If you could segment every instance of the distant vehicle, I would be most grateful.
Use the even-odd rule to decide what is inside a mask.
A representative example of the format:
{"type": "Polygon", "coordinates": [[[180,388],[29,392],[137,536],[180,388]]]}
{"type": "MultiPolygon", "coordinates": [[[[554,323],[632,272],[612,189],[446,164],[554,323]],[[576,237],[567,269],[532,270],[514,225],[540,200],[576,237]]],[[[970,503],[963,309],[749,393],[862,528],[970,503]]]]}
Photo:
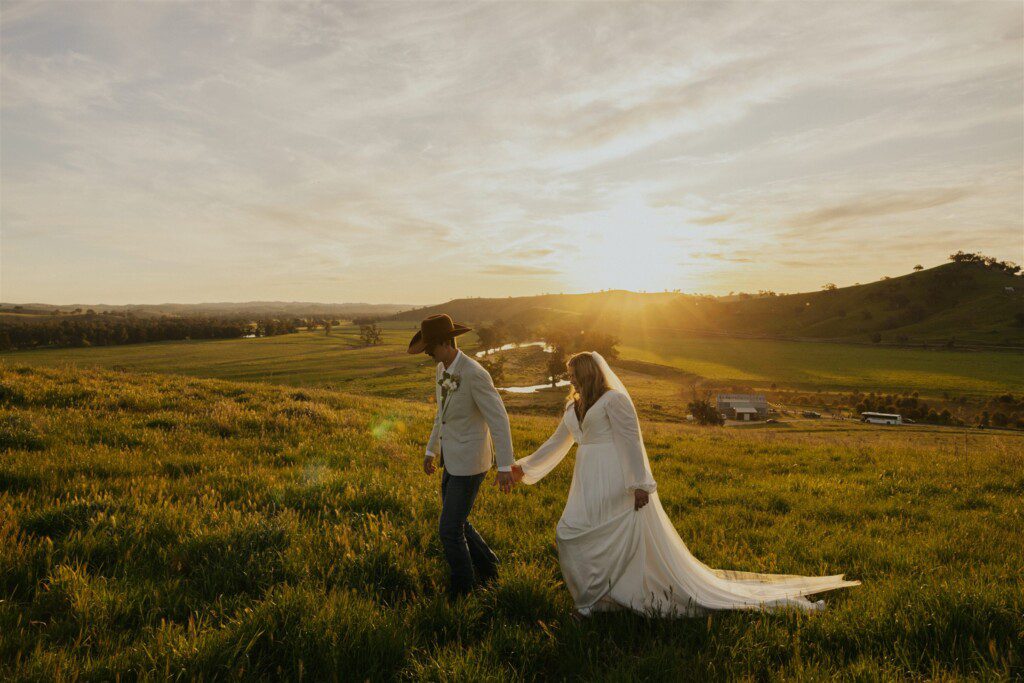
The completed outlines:
{"type": "Polygon", "coordinates": [[[875,424],[898,425],[904,423],[902,416],[898,414],[891,414],[875,412],[863,412],[861,415],[861,421],[863,422],[875,424]]]}
{"type": "Polygon", "coordinates": [[[777,424],[779,420],[772,418],[770,418],[766,420],[765,421],[766,424],[777,424]]]}
{"type": "Polygon", "coordinates": [[[801,413],[804,418],[818,419],[822,417],[820,413],[813,411],[805,411],[801,413]]]}

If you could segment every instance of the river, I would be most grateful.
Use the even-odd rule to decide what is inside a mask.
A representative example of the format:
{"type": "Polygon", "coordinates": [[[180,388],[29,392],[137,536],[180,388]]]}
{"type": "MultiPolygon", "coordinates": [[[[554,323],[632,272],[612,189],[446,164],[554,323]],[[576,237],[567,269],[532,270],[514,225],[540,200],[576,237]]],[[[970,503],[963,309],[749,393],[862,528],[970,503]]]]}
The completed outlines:
{"type": "MultiPolygon", "coordinates": [[[[481,358],[488,356],[500,351],[506,351],[518,348],[533,347],[541,347],[545,353],[552,353],[555,349],[544,341],[532,341],[534,342],[512,343],[478,352],[474,356],[481,358]]],[[[543,389],[552,388],[552,384],[550,382],[542,384],[527,386],[499,387],[498,390],[504,392],[521,394],[534,393],[543,389]]],[[[556,382],[555,387],[564,387],[569,385],[569,381],[564,379],[556,382]]]]}

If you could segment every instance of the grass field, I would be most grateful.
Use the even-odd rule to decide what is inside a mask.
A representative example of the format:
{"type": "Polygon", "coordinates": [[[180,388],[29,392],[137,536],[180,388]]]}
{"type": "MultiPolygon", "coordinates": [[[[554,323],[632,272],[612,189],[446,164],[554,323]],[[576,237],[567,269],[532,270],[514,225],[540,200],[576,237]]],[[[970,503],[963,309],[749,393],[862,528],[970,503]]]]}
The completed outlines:
{"type": "Polygon", "coordinates": [[[411,356],[405,352],[413,327],[406,323],[383,323],[385,344],[373,347],[362,347],[358,339],[358,327],[351,325],[334,327],[330,336],[322,332],[305,332],[261,338],[206,341],[178,341],[86,348],[51,349],[0,354],[0,360],[26,365],[57,367],[64,365],[179,374],[242,381],[256,381],[297,386],[336,388],[385,396],[426,396],[430,388],[424,389],[424,369],[432,364],[425,355],[411,356]]]}
{"type": "MultiPolygon", "coordinates": [[[[980,352],[887,348],[845,344],[687,337],[651,331],[623,341],[619,348],[623,359],[645,361],[700,376],[713,383],[743,385],[764,389],[773,385],[810,390],[917,391],[926,396],[957,395],[989,396],[1007,392],[1020,393],[1024,383],[1024,355],[1010,352],[980,352]]],[[[350,325],[336,328],[329,337],[321,331],[254,339],[170,342],[105,347],[24,351],[0,354],[0,362],[53,367],[68,365],[174,373],[212,378],[331,388],[390,397],[421,398],[430,394],[424,383],[430,361],[424,356],[409,356],[404,350],[416,326],[408,322],[383,323],[385,344],[368,349],[358,346],[358,329],[350,325]]],[[[476,348],[475,335],[463,337],[466,348],[476,348]]],[[[531,377],[516,378],[531,384],[538,380],[531,377]]]]}
{"type": "MultiPolygon", "coordinates": [[[[827,596],[831,609],[821,614],[720,614],[704,620],[650,621],[626,614],[601,615],[581,625],[572,622],[554,548],[554,527],[566,497],[573,456],[541,484],[504,496],[485,484],[473,520],[504,561],[498,585],[454,607],[444,601],[445,567],[436,534],[438,480],[421,474],[420,456],[432,413],[429,404],[330,391],[149,374],[8,366],[0,368],[0,679],[35,680],[193,679],[420,680],[536,680],[1007,679],[1023,676],[1021,642],[1024,631],[1024,507],[1024,436],[920,427],[896,430],[863,428],[741,431],[645,422],[645,433],[662,502],[696,556],[715,567],[813,574],[844,572],[864,585],[827,596]]],[[[531,452],[555,426],[554,416],[512,414],[516,451],[531,452]]]]}
{"type": "Polygon", "coordinates": [[[987,395],[1020,390],[1024,385],[1024,355],[1012,352],[953,351],[941,349],[875,347],[863,345],[720,338],[685,338],[669,332],[651,332],[634,340],[626,340],[620,345],[621,357],[674,367],[715,381],[767,387],[773,384],[804,389],[847,390],[917,391],[929,395],[940,395],[944,392],[961,395],[987,395]]]}

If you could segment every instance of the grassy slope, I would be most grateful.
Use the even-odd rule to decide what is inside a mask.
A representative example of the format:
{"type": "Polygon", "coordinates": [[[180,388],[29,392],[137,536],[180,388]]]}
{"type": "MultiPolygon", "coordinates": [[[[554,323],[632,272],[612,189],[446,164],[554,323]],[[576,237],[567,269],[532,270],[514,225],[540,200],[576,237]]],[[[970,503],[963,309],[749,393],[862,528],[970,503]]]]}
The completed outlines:
{"type": "MultiPolygon", "coordinates": [[[[658,363],[705,377],[713,382],[764,387],[772,384],[809,389],[914,390],[934,397],[944,393],[989,395],[1018,390],[1024,383],[1024,361],[1013,353],[905,349],[805,342],[682,337],[670,331],[637,329],[622,341],[622,358],[658,363]]],[[[76,365],[167,372],[216,378],[338,388],[383,396],[421,398],[424,394],[423,371],[430,363],[424,356],[410,356],[404,351],[415,326],[408,322],[385,323],[385,345],[369,349],[358,346],[356,327],[337,327],[329,338],[320,331],[260,339],[157,343],[108,347],[45,350],[0,354],[0,362],[45,366],[76,365]]],[[[525,374],[515,379],[531,385],[539,380],[525,374]]],[[[476,342],[472,334],[462,337],[468,349],[476,342]]]]}
{"type": "MultiPolygon", "coordinates": [[[[53,369],[0,369],[0,678],[31,680],[137,678],[393,678],[463,680],[598,678],[660,680],[782,677],[888,679],[905,676],[1006,678],[1021,674],[1022,597],[1024,461],[1021,436],[929,430],[729,431],[647,422],[645,432],[662,501],[693,553],[712,566],[817,574],[845,572],[865,585],[829,596],[831,610],[812,617],[723,613],[707,620],[650,621],[618,613],[578,625],[568,618],[569,599],[559,577],[552,534],[568,488],[572,456],[542,483],[505,497],[486,484],[473,519],[505,562],[496,588],[453,608],[440,597],[446,571],[436,536],[437,482],[417,470],[431,412],[429,405],[311,390],[156,375],[53,369]]],[[[513,415],[514,440],[521,454],[536,448],[554,426],[554,418],[513,415]]]]}
{"type": "Polygon", "coordinates": [[[413,329],[409,324],[383,323],[385,345],[369,348],[358,345],[358,328],[351,325],[335,327],[329,336],[322,331],[291,334],[265,338],[209,341],[179,341],[73,349],[50,349],[0,354],[0,359],[19,364],[58,366],[67,364],[129,370],[164,372],[232,380],[257,381],[302,386],[337,387],[385,396],[423,395],[421,372],[431,362],[424,356],[410,356],[404,352],[413,329]]]}
{"type": "Polygon", "coordinates": [[[1024,279],[976,265],[948,264],[883,281],[847,287],[836,290],[747,299],[710,300],[679,294],[642,294],[618,291],[579,295],[552,295],[496,299],[462,299],[431,307],[397,314],[394,319],[415,321],[430,313],[447,312],[462,320],[481,321],[523,319],[539,323],[576,317],[596,323],[623,337],[635,329],[680,331],[867,342],[872,332],[879,332],[888,343],[902,334],[917,342],[942,343],[953,337],[960,342],[995,345],[1024,346],[1024,326],[1016,325],[1013,314],[1024,311],[1024,279]],[[1015,294],[1005,294],[1005,286],[1015,286],[1015,294]],[[908,312],[916,309],[920,313],[916,317],[908,312]]]}

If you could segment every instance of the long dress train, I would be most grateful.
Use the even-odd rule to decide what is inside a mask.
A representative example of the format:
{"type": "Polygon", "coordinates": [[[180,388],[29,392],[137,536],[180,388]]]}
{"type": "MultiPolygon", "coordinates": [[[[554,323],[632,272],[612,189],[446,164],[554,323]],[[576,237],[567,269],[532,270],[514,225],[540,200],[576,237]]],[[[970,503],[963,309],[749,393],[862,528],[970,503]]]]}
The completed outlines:
{"type": "Polygon", "coordinates": [[[524,471],[523,483],[534,484],[555,468],[576,442],[579,446],[566,506],[556,528],[558,555],[564,580],[580,612],[625,608],[663,616],[695,616],[711,610],[753,610],[791,607],[808,611],[820,609],[824,603],[811,601],[805,596],[860,584],[841,575],[815,577],[712,569],[694,557],[678,534],[660,502],[643,443],[636,411],[628,395],[613,388],[601,396],[579,423],[570,403],[553,435],[531,455],[516,462],[524,471]],[[638,487],[650,493],[649,504],[635,512],[633,491],[638,487]]]}

